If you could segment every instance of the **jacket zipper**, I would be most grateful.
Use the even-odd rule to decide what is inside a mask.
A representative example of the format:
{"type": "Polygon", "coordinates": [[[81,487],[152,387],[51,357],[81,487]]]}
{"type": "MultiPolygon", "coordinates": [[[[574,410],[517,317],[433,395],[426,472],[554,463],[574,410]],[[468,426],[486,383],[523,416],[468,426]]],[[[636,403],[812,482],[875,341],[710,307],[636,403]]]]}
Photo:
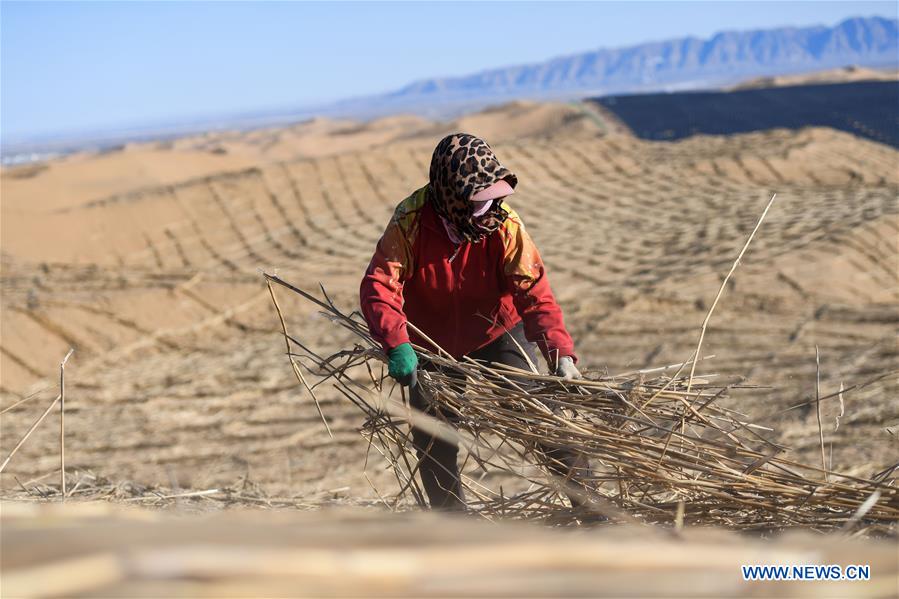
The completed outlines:
{"type": "Polygon", "coordinates": [[[449,350],[452,354],[459,347],[460,313],[459,303],[457,291],[460,285],[461,270],[457,272],[453,262],[462,249],[464,242],[458,245],[448,262],[452,276],[453,288],[451,292],[452,296],[453,313],[455,326],[453,328],[453,347],[449,350]]]}

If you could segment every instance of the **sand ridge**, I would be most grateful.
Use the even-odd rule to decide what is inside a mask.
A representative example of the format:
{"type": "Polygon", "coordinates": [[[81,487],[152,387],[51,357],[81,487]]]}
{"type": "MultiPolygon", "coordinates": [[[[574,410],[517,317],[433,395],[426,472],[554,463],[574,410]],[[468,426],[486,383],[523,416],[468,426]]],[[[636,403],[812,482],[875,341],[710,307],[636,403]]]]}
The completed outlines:
{"type": "MultiPolygon", "coordinates": [[[[521,181],[514,203],[541,249],[586,369],[617,371],[680,361],[690,352],[708,303],[771,192],[779,198],[710,328],[706,348],[716,374],[776,388],[745,391],[738,407],[773,426],[801,452],[815,450],[814,416],[805,411],[780,412],[814,391],[814,345],[821,349],[826,389],[857,383],[895,369],[897,312],[896,249],[899,154],[892,148],[827,129],[778,130],[726,137],[696,137],[674,143],[646,142],[621,134],[604,135],[593,116],[575,106],[517,103],[440,125],[401,116],[367,125],[314,120],[296,131],[215,134],[102,155],[65,158],[26,178],[3,171],[3,239],[2,382],[4,407],[30,392],[39,396],[2,419],[3,450],[29,426],[52,396],[56,365],[70,345],[78,350],[69,367],[69,451],[73,465],[145,481],[175,480],[184,487],[229,482],[245,472],[272,491],[349,485],[349,495],[370,496],[372,492],[360,469],[365,447],[357,431],[359,417],[337,394],[323,389],[320,397],[336,439],[328,439],[308,398],[299,393],[285,359],[260,268],[313,290],[321,280],[337,303],[355,307],[362,272],[395,204],[426,180],[431,148],[444,132],[463,128],[485,136],[521,181]]],[[[836,465],[869,471],[889,458],[886,426],[898,418],[894,382],[888,378],[846,397],[846,415],[838,432],[828,431],[836,465]]],[[[37,431],[8,472],[24,480],[53,470],[56,461],[52,428],[37,431]]],[[[349,340],[306,306],[284,298],[290,323],[322,349],[334,351],[349,340]]],[[[379,470],[368,475],[389,488],[389,475],[379,470]]],[[[4,472],[1,484],[16,484],[4,472]]]]}
{"type": "Polygon", "coordinates": [[[861,81],[891,81],[899,78],[899,69],[875,69],[853,65],[841,68],[797,74],[755,78],[733,86],[729,90],[755,89],[769,87],[830,83],[837,83],[861,81]]]}

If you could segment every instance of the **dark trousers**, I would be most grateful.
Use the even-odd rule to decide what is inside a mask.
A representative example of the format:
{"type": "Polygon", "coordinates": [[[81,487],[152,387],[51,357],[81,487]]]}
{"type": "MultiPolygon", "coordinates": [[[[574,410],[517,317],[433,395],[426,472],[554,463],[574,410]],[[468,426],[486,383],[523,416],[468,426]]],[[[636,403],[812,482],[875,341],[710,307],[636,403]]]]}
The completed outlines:
{"type": "MultiPolygon", "coordinates": [[[[457,445],[438,438],[420,429],[412,427],[412,440],[418,456],[420,477],[432,509],[459,511],[465,508],[464,497],[459,476],[457,445]]],[[[536,346],[525,339],[523,324],[519,324],[488,345],[469,354],[470,358],[492,364],[502,364],[526,370],[531,369],[522,352],[522,348],[533,365],[537,365],[536,346]]],[[[539,446],[539,450],[543,452],[549,460],[551,470],[555,474],[577,484],[580,477],[589,475],[588,464],[585,459],[564,448],[539,446]]],[[[434,409],[414,386],[410,396],[410,402],[414,407],[432,415],[436,414],[434,409]]],[[[584,502],[575,494],[568,494],[573,505],[578,506],[584,502]]]]}

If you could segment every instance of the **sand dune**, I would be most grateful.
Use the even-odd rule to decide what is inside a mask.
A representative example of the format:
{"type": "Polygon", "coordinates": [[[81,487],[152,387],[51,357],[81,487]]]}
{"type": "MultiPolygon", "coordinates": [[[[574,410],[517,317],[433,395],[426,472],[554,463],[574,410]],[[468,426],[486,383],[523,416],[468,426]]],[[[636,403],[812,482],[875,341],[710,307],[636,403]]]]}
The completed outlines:
{"type": "MultiPolygon", "coordinates": [[[[780,411],[814,392],[814,347],[821,348],[824,386],[831,391],[896,369],[896,243],[899,152],[892,148],[829,129],[779,130],[727,137],[696,137],[674,143],[641,141],[625,135],[603,135],[602,118],[577,106],[515,103],[442,124],[401,116],[365,124],[319,120],[280,130],[212,134],[163,144],[138,145],[104,155],[70,157],[24,177],[16,168],[2,173],[2,406],[32,392],[38,396],[2,419],[4,452],[55,395],[54,370],[70,345],[78,350],[67,369],[70,393],[67,425],[71,466],[153,483],[173,477],[186,487],[227,483],[246,472],[272,492],[348,486],[350,496],[373,496],[360,467],[367,448],[356,431],[360,418],[336,393],[321,389],[322,404],[336,437],[328,440],[312,406],[293,384],[259,269],[271,270],[312,290],[323,281],[336,302],[355,307],[359,278],[395,204],[425,180],[432,144],[446,131],[465,129],[485,136],[522,181],[514,203],[542,250],[586,369],[617,371],[680,361],[688,355],[713,294],[771,193],[778,191],[778,200],[707,333],[714,372],[769,387],[736,394],[735,406],[774,427],[804,455],[817,449],[813,414],[780,411]]],[[[887,379],[846,396],[846,413],[839,431],[827,430],[836,465],[868,473],[891,458],[885,425],[898,417],[894,381],[887,379]]],[[[39,429],[1,478],[4,485],[44,474],[55,468],[54,432],[39,429]]],[[[323,349],[336,350],[348,340],[305,306],[284,300],[292,325],[323,349]]],[[[376,468],[368,473],[376,485],[393,485],[388,474],[376,468]]]]}
{"type": "Polygon", "coordinates": [[[735,90],[811,84],[838,83],[860,81],[889,81],[899,79],[899,70],[893,69],[875,69],[853,65],[841,68],[791,75],[785,75],[770,77],[762,77],[749,80],[728,89],[735,90]]]}
{"type": "Polygon", "coordinates": [[[588,118],[589,108],[577,105],[512,102],[448,122],[436,122],[412,115],[399,115],[363,122],[317,118],[283,128],[216,132],[169,141],[129,144],[121,148],[98,153],[81,153],[43,164],[2,169],[3,215],[17,216],[28,213],[51,213],[111,197],[275,162],[335,155],[400,142],[426,147],[447,133],[465,130],[476,130],[495,143],[527,136],[597,131],[596,117],[588,118]]]}

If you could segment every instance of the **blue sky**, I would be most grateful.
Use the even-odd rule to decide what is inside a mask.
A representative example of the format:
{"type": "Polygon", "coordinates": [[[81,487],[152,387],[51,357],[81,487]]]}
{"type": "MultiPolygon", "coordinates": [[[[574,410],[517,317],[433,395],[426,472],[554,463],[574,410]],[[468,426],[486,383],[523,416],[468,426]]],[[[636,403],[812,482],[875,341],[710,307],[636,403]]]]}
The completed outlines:
{"type": "Polygon", "coordinates": [[[849,16],[897,16],[896,2],[539,2],[469,3],[431,2],[299,3],[187,2],[4,2],[0,3],[0,132],[4,140],[39,135],[97,130],[262,109],[298,106],[357,95],[388,91],[425,77],[465,74],[487,68],[534,61],[601,47],[614,47],[689,35],[706,37],[720,30],[819,24],[832,25],[849,16]]]}

